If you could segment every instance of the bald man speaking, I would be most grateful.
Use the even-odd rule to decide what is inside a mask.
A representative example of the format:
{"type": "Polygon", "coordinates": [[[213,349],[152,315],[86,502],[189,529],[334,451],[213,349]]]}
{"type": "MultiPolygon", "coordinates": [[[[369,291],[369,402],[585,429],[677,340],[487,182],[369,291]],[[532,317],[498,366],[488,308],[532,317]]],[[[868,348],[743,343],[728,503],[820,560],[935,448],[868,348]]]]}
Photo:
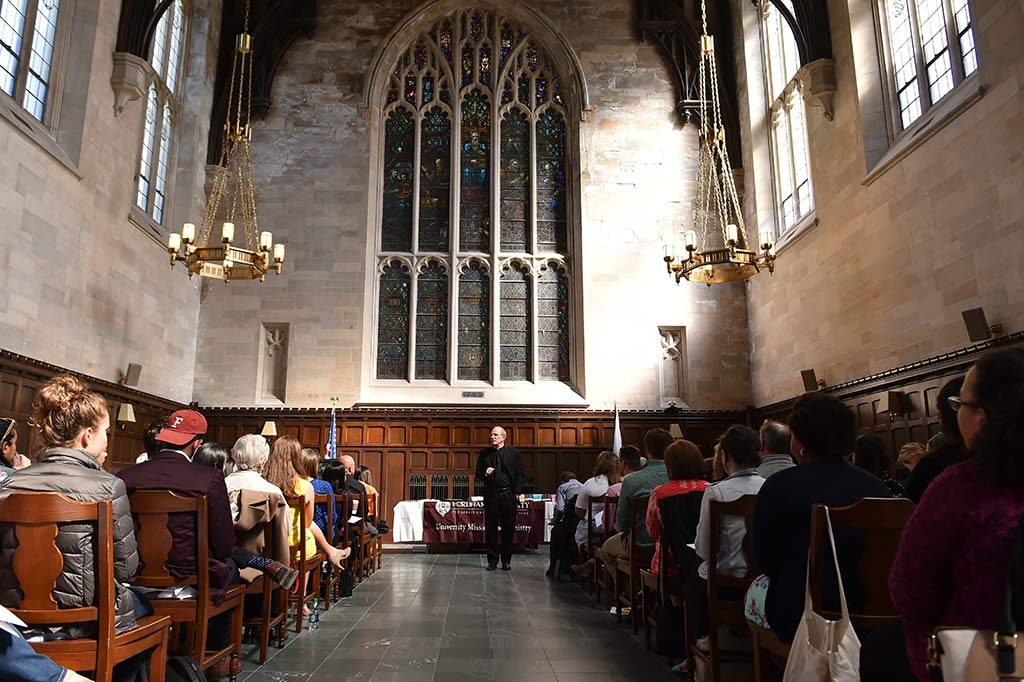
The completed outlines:
{"type": "Polygon", "coordinates": [[[495,426],[490,433],[490,447],[480,451],[476,469],[476,481],[483,482],[488,571],[496,570],[500,557],[503,570],[510,570],[518,502],[517,498],[523,487],[523,471],[518,450],[506,444],[506,432],[501,426],[495,426]],[[502,545],[499,553],[498,538],[498,525],[502,530],[502,545]]]}

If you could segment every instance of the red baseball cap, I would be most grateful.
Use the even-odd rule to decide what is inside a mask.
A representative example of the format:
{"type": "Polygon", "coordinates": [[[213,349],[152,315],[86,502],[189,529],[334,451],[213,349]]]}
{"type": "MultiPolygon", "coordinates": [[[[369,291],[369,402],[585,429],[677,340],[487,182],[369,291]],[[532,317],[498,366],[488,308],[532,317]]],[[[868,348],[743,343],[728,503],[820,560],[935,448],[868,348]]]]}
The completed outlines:
{"type": "Polygon", "coordinates": [[[198,436],[205,435],[208,426],[206,419],[201,413],[190,410],[180,410],[175,412],[169,417],[166,426],[156,435],[156,440],[175,445],[184,445],[198,436]]]}

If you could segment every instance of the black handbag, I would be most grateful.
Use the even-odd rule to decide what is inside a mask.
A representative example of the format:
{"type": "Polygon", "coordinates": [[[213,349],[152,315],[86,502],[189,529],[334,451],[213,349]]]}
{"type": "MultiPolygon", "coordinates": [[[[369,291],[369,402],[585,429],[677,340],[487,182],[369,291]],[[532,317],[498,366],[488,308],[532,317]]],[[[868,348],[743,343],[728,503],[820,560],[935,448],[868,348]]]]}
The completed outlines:
{"type": "Polygon", "coordinates": [[[338,594],[341,598],[353,596],[353,574],[351,570],[347,568],[340,568],[338,578],[338,594]]]}
{"type": "Polygon", "coordinates": [[[166,669],[166,682],[206,682],[205,676],[200,669],[195,659],[190,656],[176,656],[168,659],[166,669]]]}

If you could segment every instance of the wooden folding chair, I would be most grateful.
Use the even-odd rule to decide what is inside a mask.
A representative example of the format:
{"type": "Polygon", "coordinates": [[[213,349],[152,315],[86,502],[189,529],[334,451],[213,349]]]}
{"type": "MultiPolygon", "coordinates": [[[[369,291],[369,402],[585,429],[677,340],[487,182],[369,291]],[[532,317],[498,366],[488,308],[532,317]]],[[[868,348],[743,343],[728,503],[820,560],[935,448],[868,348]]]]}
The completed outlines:
{"type": "Polygon", "coordinates": [[[320,592],[320,575],[322,563],[328,559],[321,551],[316,551],[311,555],[307,555],[305,533],[312,521],[306,509],[304,496],[286,496],[286,501],[293,514],[298,514],[303,531],[300,535],[299,544],[290,546],[293,568],[298,571],[297,589],[289,595],[289,603],[295,606],[296,611],[294,631],[300,634],[303,626],[303,607],[313,600],[319,598],[320,592]]]}
{"type": "MultiPolygon", "coordinates": [[[[164,490],[138,490],[130,495],[129,500],[137,531],[136,535],[142,567],[134,582],[135,586],[166,589],[176,586],[190,586],[196,590],[195,598],[152,598],[151,603],[156,614],[169,616],[172,623],[186,627],[188,652],[204,671],[226,656],[230,656],[233,669],[241,651],[244,585],[235,585],[225,589],[225,598],[219,605],[213,602],[209,578],[208,505],[206,497],[186,497],[164,490]],[[170,574],[165,565],[173,545],[173,540],[168,529],[168,520],[171,514],[189,514],[194,516],[196,524],[195,549],[196,575],[177,577],[170,574]],[[228,646],[218,651],[206,651],[206,642],[210,619],[224,613],[231,613],[231,634],[228,646]]],[[[231,674],[232,682],[237,678],[231,674]]]]}
{"type": "Polygon", "coordinates": [[[115,581],[113,551],[114,539],[112,501],[86,502],[74,501],[58,493],[13,493],[0,504],[0,519],[11,526],[18,545],[3,550],[12,551],[11,568],[18,581],[22,597],[17,607],[10,610],[28,625],[46,628],[75,624],[96,632],[94,637],[33,643],[34,650],[51,658],[60,666],[79,672],[93,672],[97,682],[110,682],[115,665],[143,652],[150,652],[151,682],[164,682],[170,618],[155,615],[138,619],[135,628],[115,635],[115,581]],[[60,524],[71,522],[95,524],[97,529],[93,544],[96,578],[95,605],[75,608],[60,609],[52,595],[64,565],[63,555],[56,545],[60,524]]]}
{"type": "Polygon", "coordinates": [[[624,566],[621,561],[616,562],[614,593],[617,606],[617,620],[621,623],[621,610],[628,603],[630,610],[631,627],[634,635],[639,632],[642,605],[637,601],[637,593],[641,583],[640,570],[650,565],[653,557],[653,546],[647,547],[638,545],[637,539],[640,529],[645,528],[647,507],[650,497],[649,492],[633,496],[630,511],[630,525],[628,555],[628,565],[624,566]],[[622,595],[622,587],[626,587],[629,595],[622,595]]]}
{"type": "Polygon", "coordinates": [[[615,534],[614,525],[618,501],[618,496],[604,496],[605,504],[603,519],[603,531],[594,548],[594,596],[600,603],[602,595],[604,596],[604,608],[607,610],[611,608],[611,597],[609,588],[613,581],[608,568],[598,555],[596,550],[610,537],[615,534]]]}
{"type": "Polygon", "coordinates": [[[744,495],[730,502],[711,500],[709,504],[709,555],[707,559],[708,608],[708,632],[710,651],[706,653],[693,642],[688,643],[691,659],[698,658],[710,667],[713,682],[722,682],[722,662],[752,661],[751,655],[743,651],[722,651],[719,641],[719,627],[731,624],[745,629],[747,622],[744,611],[744,601],[746,590],[760,573],[753,556],[751,526],[754,508],[757,500],[757,495],[744,495]],[[742,518],[746,530],[742,546],[742,553],[747,566],[746,575],[739,577],[721,574],[718,569],[718,557],[721,545],[722,521],[727,516],[742,518]]]}
{"type": "MultiPolygon", "coordinates": [[[[581,575],[579,579],[582,587],[587,591],[593,593],[596,589],[596,580],[597,566],[596,549],[600,546],[594,545],[597,533],[594,518],[594,509],[596,505],[603,505],[606,499],[606,495],[588,498],[585,521],[587,527],[586,540],[584,547],[583,554],[580,558],[582,563],[589,561],[594,561],[594,570],[593,575],[589,580],[581,575]]],[[[565,509],[565,514],[571,513],[575,515],[575,509],[565,509]]]]}
{"type": "MultiPolygon", "coordinates": [[[[245,597],[260,597],[260,615],[256,617],[243,618],[243,626],[258,629],[260,633],[259,654],[259,661],[261,665],[266,662],[271,632],[277,630],[277,648],[283,648],[285,641],[288,613],[288,592],[266,575],[262,574],[245,587],[245,597]],[[277,614],[273,613],[275,603],[277,607],[277,614]]],[[[272,546],[268,524],[263,525],[265,556],[272,546]]]]}
{"type": "MultiPolygon", "coordinates": [[[[350,564],[353,568],[354,579],[360,583],[368,576],[369,554],[372,537],[365,530],[365,524],[366,518],[364,517],[354,524],[349,524],[350,532],[355,531],[356,538],[353,544],[353,550],[350,556],[350,564]]],[[[361,493],[355,492],[349,492],[350,505],[356,509],[363,508],[365,513],[365,508],[362,503],[363,497],[361,493]]]]}
{"type": "MultiPolygon", "coordinates": [[[[348,549],[355,551],[349,539],[349,525],[347,520],[350,516],[351,505],[349,492],[335,493],[335,499],[338,515],[335,521],[335,527],[333,541],[334,546],[340,549],[348,549]]],[[[340,573],[333,587],[336,591],[335,599],[341,599],[337,593],[340,587],[340,573]]],[[[354,558],[350,553],[349,558],[344,561],[351,572],[354,558]]],[[[355,580],[355,572],[352,571],[353,575],[352,579],[355,580]]]]}
{"type": "MultiPolygon", "coordinates": [[[[375,545],[374,554],[376,561],[375,571],[382,569],[383,541],[383,534],[379,533],[375,536],[375,545]]],[[[375,525],[377,524],[380,504],[380,492],[373,496],[372,512],[368,513],[375,525]]]]}
{"type": "MultiPolygon", "coordinates": [[[[321,586],[326,610],[330,608],[339,578],[338,571],[332,562],[326,560],[323,564],[320,587],[321,586]]],[[[334,517],[335,497],[327,494],[314,494],[314,507],[323,505],[326,510],[327,518],[327,528],[324,533],[327,540],[331,542],[335,526],[334,517]]]]}

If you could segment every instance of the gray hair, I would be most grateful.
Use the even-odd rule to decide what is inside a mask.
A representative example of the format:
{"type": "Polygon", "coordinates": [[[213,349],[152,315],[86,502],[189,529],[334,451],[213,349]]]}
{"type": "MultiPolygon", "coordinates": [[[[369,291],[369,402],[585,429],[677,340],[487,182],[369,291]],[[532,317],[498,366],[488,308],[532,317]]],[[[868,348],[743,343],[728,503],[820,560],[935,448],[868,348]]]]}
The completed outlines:
{"type": "Polygon", "coordinates": [[[765,420],[760,427],[759,432],[763,449],[771,454],[776,454],[789,455],[791,435],[790,429],[787,425],[777,421],[771,420],[765,420]]]}
{"type": "Polygon", "coordinates": [[[269,457],[270,449],[265,437],[255,434],[246,434],[237,439],[231,451],[231,458],[234,463],[234,470],[239,471],[250,470],[257,471],[265,465],[269,457]]]}

